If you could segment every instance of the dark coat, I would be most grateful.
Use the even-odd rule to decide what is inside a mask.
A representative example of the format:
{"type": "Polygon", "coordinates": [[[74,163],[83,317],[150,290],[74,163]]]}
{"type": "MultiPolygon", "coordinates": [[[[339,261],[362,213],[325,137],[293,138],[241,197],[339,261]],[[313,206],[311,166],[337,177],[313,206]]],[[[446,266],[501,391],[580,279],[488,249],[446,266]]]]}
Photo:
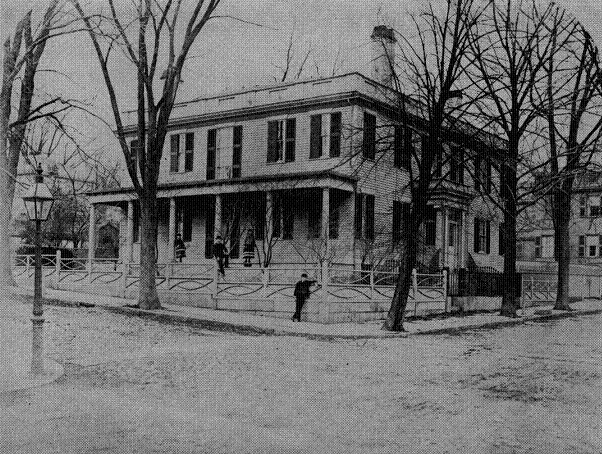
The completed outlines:
{"type": "Polygon", "coordinates": [[[297,281],[294,292],[294,296],[298,299],[306,300],[310,295],[310,286],[316,282],[312,280],[308,280],[304,281],[297,281]]]}
{"type": "Polygon", "coordinates": [[[225,248],[224,244],[220,242],[215,242],[217,243],[214,243],[212,248],[213,256],[216,258],[224,258],[226,249],[225,248]]]}

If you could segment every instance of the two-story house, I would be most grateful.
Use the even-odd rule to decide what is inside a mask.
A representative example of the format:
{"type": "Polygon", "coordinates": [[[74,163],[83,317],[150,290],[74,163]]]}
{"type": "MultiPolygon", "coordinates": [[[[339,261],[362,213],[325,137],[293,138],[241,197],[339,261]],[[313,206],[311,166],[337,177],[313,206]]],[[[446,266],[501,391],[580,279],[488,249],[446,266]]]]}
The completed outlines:
{"type": "MultiPolygon", "coordinates": [[[[281,83],[181,102],[174,107],[160,171],[158,195],[161,212],[158,231],[158,263],[174,260],[173,239],[180,232],[187,247],[186,262],[201,262],[211,259],[211,246],[217,233],[226,239],[232,260],[241,260],[241,245],[252,230],[257,242],[270,243],[272,263],[300,263],[324,260],[355,265],[399,259],[402,252],[394,248],[410,203],[408,187],[413,153],[420,153],[426,126],[418,114],[410,112],[412,121],[400,124],[395,106],[400,94],[389,86],[388,64],[376,58],[373,79],[357,73],[324,78],[281,83]]],[[[482,266],[500,266],[502,258],[498,246],[499,218],[481,194],[489,190],[496,177],[487,149],[475,147],[459,133],[451,135],[445,149],[453,159],[440,159],[436,167],[435,189],[419,241],[424,245],[421,261],[426,267],[465,267],[470,259],[482,266]]],[[[89,198],[91,205],[109,204],[123,209],[121,258],[128,263],[139,259],[139,207],[132,187],[94,191],[89,198]]],[[[386,27],[376,27],[372,38],[380,42],[393,36],[386,27]]],[[[135,112],[131,112],[127,130],[134,147],[136,139],[135,112]]]]}

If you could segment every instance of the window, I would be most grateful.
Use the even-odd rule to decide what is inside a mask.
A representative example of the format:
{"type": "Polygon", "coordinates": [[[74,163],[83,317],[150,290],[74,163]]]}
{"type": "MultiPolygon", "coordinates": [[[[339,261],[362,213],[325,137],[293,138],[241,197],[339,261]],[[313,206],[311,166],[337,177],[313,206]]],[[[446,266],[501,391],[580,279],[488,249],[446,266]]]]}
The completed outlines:
{"type": "Polygon", "coordinates": [[[474,220],[474,252],[479,253],[483,253],[490,254],[490,221],[476,218],[474,220]]]}
{"type": "Polygon", "coordinates": [[[475,164],[475,189],[478,191],[482,191],[486,193],[490,193],[492,184],[491,171],[491,163],[489,158],[477,155],[474,160],[475,164]]]}
{"type": "Polygon", "coordinates": [[[541,255],[544,258],[549,258],[554,257],[554,237],[550,235],[546,235],[541,237],[541,246],[542,250],[541,255]]]}
{"type": "Polygon", "coordinates": [[[450,170],[449,179],[453,182],[459,184],[464,184],[464,149],[460,147],[451,147],[450,166],[450,170]]]}
{"type": "Polygon", "coordinates": [[[431,246],[435,246],[436,242],[436,212],[433,206],[428,205],[425,212],[424,221],[425,245],[431,246]]]}
{"type": "Polygon", "coordinates": [[[580,217],[586,217],[587,209],[587,199],[585,196],[581,196],[580,199],[580,217]]]}
{"type": "Polygon", "coordinates": [[[270,121],[268,123],[268,149],[267,162],[291,162],[295,160],[295,148],[296,126],[296,122],[294,118],[293,119],[270,121]]]}
{"type": "Polygon", "coordinates": [[[194,145],[194,133],[185,133],[185,154],[184,171],[193,171],[194,145]]]}
{"type": "Polygon", "coordinates": [[[411,130],[407,129],[404,135],[404,131],[401,125],[396,125],[394,128],[394,166],[398,168],[402,168],[409,169],[411,160],[412,147],[411,138],[411,130]],[[404,141],[409,136],[410,143],[409,147],[404,141]]]}
{"type": "Polygon", "coordinates": [[[133,163],[133,167],[135,172],[137,171],[138,151],[138,140],[132,140],[130,143],[130,151],[133,163]]]}
{"type": "Polygon", "coordinates": [[[207,158],[206,179],[211,180],[215,179],[216,173],[216,145],[217,129],[211,129],[208,131],[207,142],[207,158]]]}
{"type": "Polygon", "coordinates": [[[322,204],[321,191],[319,194],[317,191],[309,196],[307,201],[308,205],[308,238],[312,239],[321,237],[321,214],[322,204]]]}
{"type": "Polygon", "coordinates": [[[241,170],[242,148],[242,126],[235,126],[233,129],[233,143],[232,166],[232,178],[241,178],[241,170]]]}
{"type": "Polygon", "coordinates": [[[410,204],[397,201],[393,201],[393,207],[392,230],[392,240],[394,244],[399,242],[402,238],[402,230],[409,219],[410,213],[410,204]]]}
{"type": "Polygon", "coordinates": [[[310,159],[322,157],[322,115],[312,115],[310,118],[310,159]]]}
{"type": "Polygon", "coordinates": [[[174,173],[179,171],[180,147],[180,138],[179,134],[172,134],[171,137],[170,161],[170,172],[174,173]]]}
{"type": "Polygon", "coordinates": [[[375,195],[365,195],[365,238],[369,240],[374,240],[375,234],[375,195]]]}
{"type": "Polygon", "coordinates": [[[584,257],[585,255],[585,245],[586,243],[585,236],[579,236],[578,252],[578,256],[580,257],[584,257]]]}
{"type": "Polygon", "coordinates": [[[536,258],[541,258],[542,254],[541,242],[541,238],[540,236],[536,236],[534,242],[535,246],[534,250],[534,254],[536,258]]]}
{"type": "Polygon", "coordinates": [[[589,257],[595,257],[598,255],[599,243],[599,236],[597,235],[589,235],[586,237],[587,255],[589,257]]]}
{"type": "Polygon", "coordinates": [[[589,199],[589,216],[593,217],[597,217],[601,214],[600,211],[600,197],[601,196],[598,195],[594,196],[590,196],[589,199]]]}
{"type": "Polygon", "coordinates": [[[335,112],[330,115],[330,157],[336,157],[340,156],[341,142],[341,132],[342,128],[341,121],[341,112],[335,112]]]}
{"type": "Polygon", "coordinates": [[[376,142],[376,117],[373,115],[364,112],[363,144],[363,157],[367,159],[374,160],[375,156],[376,142]]]}

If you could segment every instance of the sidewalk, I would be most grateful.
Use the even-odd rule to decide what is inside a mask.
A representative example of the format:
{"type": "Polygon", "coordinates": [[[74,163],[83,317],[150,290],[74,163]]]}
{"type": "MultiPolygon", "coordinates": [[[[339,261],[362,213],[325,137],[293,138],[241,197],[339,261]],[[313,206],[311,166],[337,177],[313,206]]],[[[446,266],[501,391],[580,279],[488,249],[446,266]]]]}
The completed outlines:
{"type": "MultiPolygon", "coordinates": [[[[585,300],[571,304],[574,312],[556,311],[552,310],[552,305],[534,307],[518,311],[519,318],[513,319],[501,316],[496,313],[483,313],[468,315],[448,315],[435,318],[405,320],[404,325],[406,332],[400,333],[389,332],[381,330],[382,322],[322,324],[306,322],[297,323],[290,320],[232,312],[177,305],[163,304],[163,310],[148,311],[127,307],[136,304],[135,300],[49,289],[44,289],[43,295],[46,300],[54,300],[59,304],[93,306],[128,315],[138,315],[169,323],[180,323],[192,325],[205,329],[233,332],[244,334],[288,335],[327,339],[393,338],[421,334],[440,334],[457,332],[464,330],[513,325],[532,320],[568,317],[577,315],[602,312],[602,300],[585,300]]],[[[13,286],[12,291],[17,294],[33,295],[32,289],[13,286]]]]}

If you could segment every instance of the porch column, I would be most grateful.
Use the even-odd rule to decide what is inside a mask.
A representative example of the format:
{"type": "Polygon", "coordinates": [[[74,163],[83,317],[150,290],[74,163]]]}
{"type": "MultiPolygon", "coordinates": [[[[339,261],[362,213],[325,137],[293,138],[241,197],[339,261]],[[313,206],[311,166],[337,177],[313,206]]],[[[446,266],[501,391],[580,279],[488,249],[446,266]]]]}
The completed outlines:
{"type": "Polygon", "coordinates": [[[169,199],[169,218],[168,239],[167,243],[168,245],[167,258],[167,262],[169,263],[173,262],[175,257],[174,252],[174,244],[176,232],[176,200],[174,196],[169,199]]]}
{"type": "Polygon", "coordinates": [[[274,218],[273,208],[274,206],[274,195],[273,191],[266,191],[266,210],[265,214],[266,230],[266,235],[265,241],[269,244],[272,238],[274,225],[273,226],[274,218]]]}
{"type": "Polygon", "coordinates": [[[133,258],[134,219],[134,202],[130,200],[127,203],[127,210],[126,217],[127,215],[126,234],[126,245],[124,253],[123,261],[126,263],[131,263],[133,258]]]}
{"type": "Polygon", "coordinates": [[[328,256],[329,248],[329,225],[330,195],[330,188],[322,188],[322,214],[321,218],[322,236],[325,245],[326,251],[325,251],[328,256]]]}
{"type": "Polygon", "coordinates": [[[443,214],[442,219],[443,223],[442,228],[442,247],[441,264],[442,268],[447,266],[448,247],[449,215],[449,209],[446,207],[442,207],[442,212],[443,214]]]}
{"type": "Polygon", "coordinates": [[[461,225],[460,238],[459,240],[460,244],[459,259],[460,263],[459,264],[459,268],[465,267],[466,259],[466,252],[467,246],[466,237],[467,233],[466,224],[466,211],[462,210],[461,213],[461,225]]]}
{"type": "Polygon", "coordinates": [[[351,233],[352,255],[352,268],[355,269],[356,261],[356,234],[355,230],[356,218],[356,207],[357,199],[358,195],[355,189],[351,194],[351,233]]]}
{"type": "Polygon", "coordinates": [[[92,268],[92,262],[94,258],[95,247],[96,243],[96,229],[95,224],[96,218],[95,209],[95,205],[91,203],[89,214],[89,221],[88,244],[88,262],[89,272],[92,268]]]}
{"type": "Polygon", "coordinates": [[[214,239],[218,234],[221,235],[222,221],[222,194],[216,194],[215,199],[215,206],[214,229],[214,239]]]}

